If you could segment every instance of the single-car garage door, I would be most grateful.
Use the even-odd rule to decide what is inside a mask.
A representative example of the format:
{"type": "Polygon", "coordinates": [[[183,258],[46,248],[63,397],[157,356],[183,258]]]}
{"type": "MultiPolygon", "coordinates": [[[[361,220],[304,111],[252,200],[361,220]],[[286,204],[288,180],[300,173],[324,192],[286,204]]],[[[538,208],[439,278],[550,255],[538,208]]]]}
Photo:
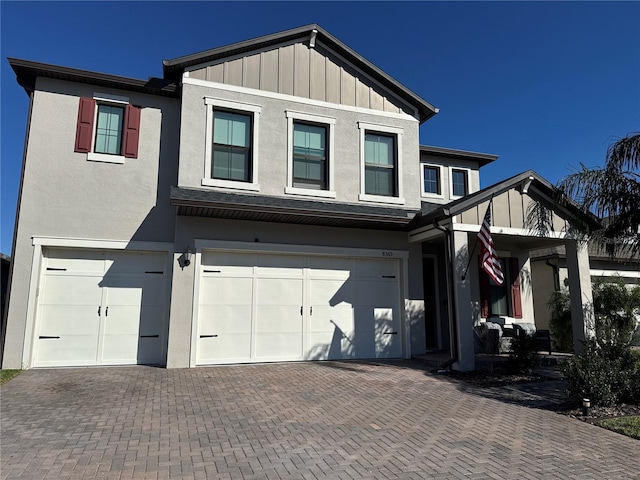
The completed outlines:
{"type": "Polygon", "coordinates": [[[55,249],[45,251],[38,303],[38,315],[35,340],[35,366],[81,366],[127,364],[156,364],[162,362],[163,356],[165,297],[165,286],[166,254],[114,251],[116,252],[55,249]]]}
{"type": "Polygon", "coordinates": [[[381,259],[279,254],[245,253],[206,251],[202,254],[196,346],[196,364],[207,364],[326,359],[396,358],[402,355],[400,311],[399,262],[395,259],[381,259]]]}

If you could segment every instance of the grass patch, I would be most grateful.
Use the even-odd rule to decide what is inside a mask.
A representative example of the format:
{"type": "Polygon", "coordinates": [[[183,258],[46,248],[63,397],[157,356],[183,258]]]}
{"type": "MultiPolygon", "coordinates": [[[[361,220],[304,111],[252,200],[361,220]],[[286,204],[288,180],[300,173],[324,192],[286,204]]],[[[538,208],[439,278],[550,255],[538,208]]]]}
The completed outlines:
{"type": "Polygon", "coordinates": [[[9,381],[11,379],[18,375],[23,371],[21,370],[15,369],[17,370],[0,370],[0,385],[2,385],[9,381]]]}
{"type": "Polygon", "coordinates": [[[598,424],[605,428],[636,439],[640,439],[640,416],[630,416],[628,417],[622,417],[603,420],[598,424]]]}

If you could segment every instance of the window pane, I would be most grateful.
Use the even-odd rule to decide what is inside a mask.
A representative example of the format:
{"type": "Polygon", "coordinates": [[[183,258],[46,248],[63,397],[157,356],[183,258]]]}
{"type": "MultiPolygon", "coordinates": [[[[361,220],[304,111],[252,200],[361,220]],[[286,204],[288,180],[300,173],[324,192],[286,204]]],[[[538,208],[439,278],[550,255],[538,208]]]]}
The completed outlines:
{"type": "Polygon", "coordinates": [[[394,162],[394,137],[367,133],[369,134],[365,134],[365,162],[367,163],[393,166],[394,162]]]}
{"type": "Polygon", "coordinates": [[[326,189],[327,166],[326,155],[327,146],[326,127],[295,122],[293,125],[294,132],[293,143],[293,186],[326,189]]]}
{"type": "Polygon", "coordinates": [[[251,120],[248,115],[222,111],[214,111],[214,143],[244,147],[250,146],[250,130],[251,120]]]}
{"type": "Polygon", "coordinates": [[[365,193],[375,195],[394,196],[394,174],[392,169],[384,168],[366,167],[365,172],[365,193]]]}
{"type": "Polygon", "coordinates": [[[94,150],[97,153],[115,154],[119,155],[121,152],[122,128],[124,116],[124,108],[107,105],[98,105],[98,110],[96,132],[96,136],[94,150]]]}
{"type": "Polygon", "coordinates": [[[245,180],[245,173],[247,169],[248,157],[248,152],[246,151],[236,150],[231,152],[231,161],[229,178],[233,180],[245,180]]]}
{"type": "Polygon", "coordinates": [[[225,179],[229,178],[230,155],[230,151],[226,150],[219,149],[214,151],[213,166],[213,170],[212,174],[213,178],[225,179]]]}
{"type": "Polygon", "coordinates": [[[435,167],[428,167],[424,166],[423,170],[424,192],[436,194],[440,194],[440,181],[439,168],[435,167]]]}
{"type": "Polygon", "coordinates": [[[458,196],[463,196],[467,194],[467,172],[463,170],[452,170],[452,179],[453,195],[458,196]]]}
{"type": "MultiPolygon", "coordinates": [[[[508,282],[506,278],[502,285],[498,285],[489,278],[490,310],[491,314],[509,316],[508,298],[508,282]]],[[[505,272],[505,264],[503,259],[499,259],[503,272],[505,272]]]]}

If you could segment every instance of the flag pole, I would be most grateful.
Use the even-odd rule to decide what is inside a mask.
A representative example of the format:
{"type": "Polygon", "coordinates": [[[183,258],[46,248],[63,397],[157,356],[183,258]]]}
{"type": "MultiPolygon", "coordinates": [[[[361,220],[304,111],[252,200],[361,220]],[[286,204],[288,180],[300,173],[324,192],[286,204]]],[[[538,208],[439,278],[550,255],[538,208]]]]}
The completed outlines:
{"type": "MultiPolygon", "coordinates": [[[[472,250],[470,255],[469,256],[469,260],[465,270],[461,277],[461,280],[464,281],[468,272],[472,258],[478,243],[478,238],[476,235],[476,239],[472,250]]],[[[493,195],[492,193],[487,210],[491,208],[493,199],[493,195]]],[[[483,217],[482,216],[484,222],[484,215],[483,217]]],[[[486,215],[486,210],[485,212],[485,217],[486,215]]]]}

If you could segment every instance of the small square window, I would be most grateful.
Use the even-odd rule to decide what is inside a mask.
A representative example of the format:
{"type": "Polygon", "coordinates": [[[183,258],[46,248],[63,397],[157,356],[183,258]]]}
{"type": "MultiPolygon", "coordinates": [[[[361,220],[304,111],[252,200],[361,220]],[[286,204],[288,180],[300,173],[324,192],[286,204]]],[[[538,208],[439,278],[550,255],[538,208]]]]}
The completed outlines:
{"type": "Polygon", "coordinates": [[[440,174],[441,168],[437,166],[425,165],[423,164],[423,194],[439,195],[438,196],[442,194],[441,189],[441,178],[440,174]]]}
{"type": "Polygon", "coordinates": [[[452,196],[460,197],[468,194],[468,174],[467,170],[459,169],[451,169],[452,196]]]}

